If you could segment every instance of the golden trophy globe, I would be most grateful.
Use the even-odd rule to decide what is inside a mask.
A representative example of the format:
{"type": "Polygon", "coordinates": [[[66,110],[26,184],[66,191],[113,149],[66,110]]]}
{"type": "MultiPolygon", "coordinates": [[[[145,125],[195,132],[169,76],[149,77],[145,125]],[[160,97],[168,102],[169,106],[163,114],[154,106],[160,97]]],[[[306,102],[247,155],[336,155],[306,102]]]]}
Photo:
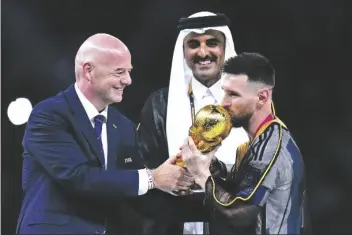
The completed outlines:
{"type": "MultiPolygon", "coordinates": [[[[222,106],[218,105],[206,105],[196,113],[193,123],[189,130],[189,136],[191,136],[197,148],[200,152],[205,153],[209,152],[215,149],[229,134],[231,130],[232,126],[231,122],[231,118],[229,114],[222,106]]],[[[187,167],[182,159],[181,155],[177,155],[176,165],[183,167],[187,167]]]]}

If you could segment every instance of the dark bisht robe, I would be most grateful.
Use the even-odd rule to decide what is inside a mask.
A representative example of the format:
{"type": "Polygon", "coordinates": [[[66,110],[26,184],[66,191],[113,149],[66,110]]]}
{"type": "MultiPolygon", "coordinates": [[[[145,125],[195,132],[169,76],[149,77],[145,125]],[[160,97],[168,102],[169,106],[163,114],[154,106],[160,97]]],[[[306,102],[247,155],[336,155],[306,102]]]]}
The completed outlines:
{"type": "MultiPolygon", "coordinates": [[[[183,196],[176,196],[157,190],[153,190],[147,193],[148,198],[142,206],[145,210],[149,211],[154,210],[159,210],[162,215],[153,220],[150,216],[145,216],[143,224],[144,230],[144,235],[150,234],[151,235],[179,235],[183,234],[183,226],[184,222],[197,221],[206,221],[206,214],[203,204],[204,194],[200,193],[195,195],[183,196]]],[[[152,169],[156,168],[166,161],[169,157],[166,133],[166,116],[167,110],[168,88],[162,88],[149,96],[142,110],[138,130],[138,135],[140,143],[140,152],[148,168],[152,169]]]]}
{"type": "Polygon", "coordinates": [[[232,235],[271,234],[297,234],[306,235],[311,234],[309,215],[307,208],[304,162],[303,164],[302,156],[289,131],[279,119],[275,119],[271,124],[260,129],[256,138],[250,143],[246,143],[238,148],[237,153],[236,163],[229,173],[220,161],[213,163],[213,167],[218,168],[218,174],[227,177],[226,181],[214,175],[208,178],[205,188],[206,193],[204,205],[211,214],[209,220],[210,234],[232,235]]]}

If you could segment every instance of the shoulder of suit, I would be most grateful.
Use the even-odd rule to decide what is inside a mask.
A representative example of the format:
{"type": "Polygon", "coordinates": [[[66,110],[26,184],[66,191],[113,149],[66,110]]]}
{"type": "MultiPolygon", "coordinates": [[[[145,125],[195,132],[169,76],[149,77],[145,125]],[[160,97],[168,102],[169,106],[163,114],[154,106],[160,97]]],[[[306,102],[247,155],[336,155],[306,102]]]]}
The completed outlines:
{"type": "Polygon", "coordinates": [[[110,105],[109,108],[110,111],[113,116],[108,118],[118,119],[118,121],[121,125],[121,121],[123,123],[134,127],[135,125],[135,123],[127,117],[116,108],[110,105]]]}
{"type": "Polygon", "coordinates": [[[68,110],[68,106],[66,100],[64,99],[63,92],[61,92],[54,96],[50,97],[39,102],[33,107],[32,113],[35,112],[56,112],[68,110]]]}

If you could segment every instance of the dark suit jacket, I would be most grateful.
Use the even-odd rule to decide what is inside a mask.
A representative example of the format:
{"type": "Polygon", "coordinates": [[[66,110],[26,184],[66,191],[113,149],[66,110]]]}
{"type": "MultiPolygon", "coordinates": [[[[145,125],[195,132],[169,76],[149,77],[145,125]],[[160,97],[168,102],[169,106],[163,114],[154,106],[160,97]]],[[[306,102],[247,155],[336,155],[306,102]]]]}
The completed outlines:
{"type": "Polygon", "coordinates": [[[57,96],[44,100],[35,106],[29,118],[23,140],[23,168],[22,177],[23,199],[22,206],[18,220],[17,233],[24,234],[101,234],[108,227],[109,233],[130,234],[131,227],[137,229],[134,221],[128,221],[129,208],[127,210],[123,199],[127,197],[133,197],[138,195],[139,182],[137,169],[141,162],[136,153],[136,137],[134,124],[111,106],[108,110],[107,128],[108,150],[108,170],[104,169],[104,157],[100,152],[93,128],[73,86],[70,86],[66,91],[60,92],[57,96]]]}

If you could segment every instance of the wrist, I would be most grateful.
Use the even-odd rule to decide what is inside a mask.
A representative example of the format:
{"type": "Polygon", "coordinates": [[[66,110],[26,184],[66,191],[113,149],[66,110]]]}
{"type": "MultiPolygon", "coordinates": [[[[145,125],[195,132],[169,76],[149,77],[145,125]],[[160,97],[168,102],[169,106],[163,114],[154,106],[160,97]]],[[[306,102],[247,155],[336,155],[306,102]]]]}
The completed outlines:
{"type": "Polygon", "coordinates": [[[148,177],[148,191],[155,188],[155,181],[153,173],[153,170],[151,170],[146,167],[146,169],[145,167],[148,177]]]}
{"type": "Polygon", "coordinates": [[[199,175],[194,178],[196,183],[197,184],[203,189],[205,189],[205,184],[207,180],[211,175],[210,171],[206,171],[208,172],[205,172],[199,175]]]}

